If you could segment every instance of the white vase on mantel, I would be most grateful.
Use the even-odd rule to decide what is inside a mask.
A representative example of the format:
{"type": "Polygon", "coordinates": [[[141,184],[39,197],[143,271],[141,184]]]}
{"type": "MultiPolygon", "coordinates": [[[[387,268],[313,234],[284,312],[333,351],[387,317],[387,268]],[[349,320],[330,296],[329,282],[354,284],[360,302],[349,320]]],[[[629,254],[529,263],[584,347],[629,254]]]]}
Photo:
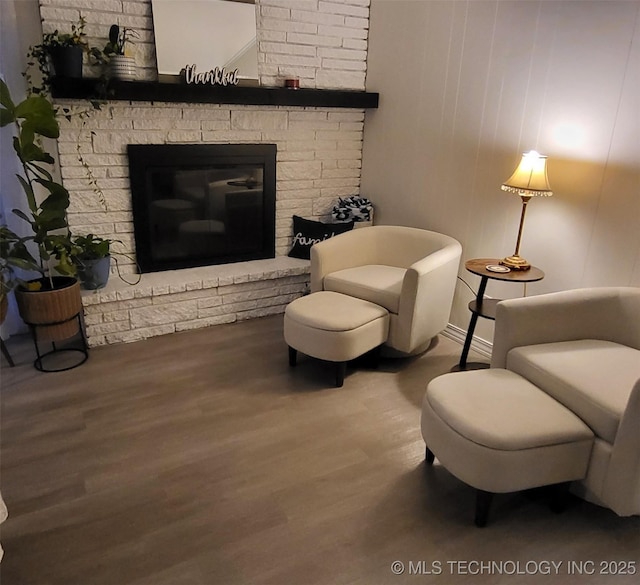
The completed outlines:
{"type": "Polygon", "coordinates": [[[135,81],[137,76],[137,69],[134,57],[129,57],[122,55],[113,55],[110,59],[109,65],[110,69],[111,78],[127,81],[135,81]]]}

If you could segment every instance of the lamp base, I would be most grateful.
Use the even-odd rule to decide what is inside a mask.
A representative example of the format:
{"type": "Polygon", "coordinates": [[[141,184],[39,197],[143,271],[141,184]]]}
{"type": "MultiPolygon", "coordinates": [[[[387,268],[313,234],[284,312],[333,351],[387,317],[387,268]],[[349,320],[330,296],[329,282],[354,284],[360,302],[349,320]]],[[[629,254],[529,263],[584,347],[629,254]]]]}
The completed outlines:
{"type": "Polygon", "coordinates": [[[512,270],[528,270],[532,267],[526,260],[517,255],[514,255],[509,257],[503,258],[500,262],[500,264],[508,267],[512,270]]]}

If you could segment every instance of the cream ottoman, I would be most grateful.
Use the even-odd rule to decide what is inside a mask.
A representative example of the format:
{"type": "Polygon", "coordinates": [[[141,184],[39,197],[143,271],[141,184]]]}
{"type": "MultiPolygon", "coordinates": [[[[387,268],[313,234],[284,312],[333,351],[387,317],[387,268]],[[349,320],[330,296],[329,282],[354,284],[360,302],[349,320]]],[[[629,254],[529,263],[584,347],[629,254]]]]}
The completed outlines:
{"type": "Polygon", "coordinates": [[[289,362],[292,367],[296,365],[297,351],[316,358],[336,363],[336,386],[342,386],[346,369],[346,362],[360,356],[385,342],[388,335],[389,315],[386,309],[376,304],[353,297],[330,291],[319,291],[292,301],[285,309],[284,320],[284,336],[289,349],[289,362]]]}
{"type": "Polygon", "coordinates": [[[456,477],[477,490],[475,523],[480,527],[486,524],[493,493],[513,492],[540,486],[558,484],[568,488],[568,482],[585,478],[593,441],[593,433],[581,419],[541,390],[517,374],[503,369],[488,369],[446,374],[432,380],[429,384],[423,401],[421,424],[422,435],[427,446],[426,455],[427,464],[432,465],[435,456],[444,467],[456,477]]]}

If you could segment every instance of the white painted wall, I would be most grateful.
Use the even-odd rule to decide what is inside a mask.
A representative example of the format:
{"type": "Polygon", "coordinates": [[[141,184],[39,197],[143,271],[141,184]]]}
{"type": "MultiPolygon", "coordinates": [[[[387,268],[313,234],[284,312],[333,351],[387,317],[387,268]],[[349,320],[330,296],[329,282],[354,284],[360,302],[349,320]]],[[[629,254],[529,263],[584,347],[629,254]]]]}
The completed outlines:
{"type": "MultiPolygon", "coordinates": [[[[483,1],[371,0],[367,90],[380,92],[380,108],[366,113],[361,192],[375,203],[378,223],[418,226],[451,234],[463,243],[463,258],[509,256],[514,250],[521,205],[519,197],[500,191],[500,184],[511,174],[524,151],[535,149],[549,156],[549,177],[555,196],[530,201],[520,254],[547,273],[543,281],[528,286],[527,295],[587,286],[640,284],[640,2],[608,1],[483,1]]],[[[458,287],[451,322],[466,330],[469,321],[468,302],[474,295],[462,284],[458,287]]],[[[521,285],[491,283],[487,294],[503,299],[524,294],[521,285]]],[[[476,333],[486,339],[492,338],[492,323],[481,319],[476,333]]],[[[476,288],[479,280],[461,268],[460,275],[476,288]]]]}

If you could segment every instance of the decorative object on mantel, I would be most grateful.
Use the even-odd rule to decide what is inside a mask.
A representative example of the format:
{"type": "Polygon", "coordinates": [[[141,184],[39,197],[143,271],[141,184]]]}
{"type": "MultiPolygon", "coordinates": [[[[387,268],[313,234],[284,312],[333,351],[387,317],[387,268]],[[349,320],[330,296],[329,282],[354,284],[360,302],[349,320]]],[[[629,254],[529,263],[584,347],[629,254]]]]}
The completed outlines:
{"type": "Polygon", "coordinates": [[[199,71],[207,72],[216,68],[228,71],[239,70],[239,83],[258,84],[258,55],[256,33],[256,17],[259,10],[254,0],[231,1],[223,0],[150,0],[152,19],[158,76],[180,76],[185,64],[195,64],[199,71]]]}
{"type": "Polygon", "coordinates": [[[131,56],[127,54],[127,44],[133,44],[132,38],[140,38],[136,30],[125,27],[121,29],[118,24],[113,24],[110,28],[109,33],[109,41],[103,50],[104,55],[108,58],[110,77],[127,81],[134,81],[137,76],[137,69],[135,59],[131,56]]]}
{"type": "Polygon", "coordinates": [[[219,85],[223,86],[232,85],[237,85],[239,80],[239,72],[237,68],[232,71],[228,71],[224,68],[215,67],[214,69],[204,72],[196,72],[196,65],[186,65],[183,71],[183,78],[186,84],[219,85]]]}
{"type": "Polygon", "coordinates": [[[86,20],[81,16],[76,24],[72,24],[70,33],[59,33],[58,29],[51,33],[44,34],[41,43],[30,46],[27,55],[27,66],[24,74],[30,93],[39,94],[49,92],[51,81],[54,75],[60,77],[77,79],[82,77],[83,56],[85,52],[95,57],[100,53],[100,49],[92,48],[87,44],[85,30],[86,20]],[[37,66],[41,79],[41,86],[36,86],[32,73],[34,66],[37,66]]]}
{"type": "Polygon", "coordinates": [[[137,69],[134,57],[129,57],[122,55],[114,55],[110,60],[109,66],[110,76],[117,79],[133,81],[137,76],[137,69]]]}
{"type": "Polygon", "coordinates": [[[289,78],[285,79],[285,87],[288,89],[293,89],[295,90],[300,89],[300,85],[299,78],[295,77],[293,78],[289,78]]]}
{"type": "Polygon", "coordinates": [[[373,219],[374,209],[372,203],[367,198],[358,196],[350,196],[346,198],[339,198],[339,202],[332,208],[332,216],[334,220],[339,222],[350,221],[354,221],[354,227],[365,227],[373,225],[373,219]]]}
{"type": "Polygon", "coordinates": [[[533,150],[523,154],[520,163],[509,179],[502,184],[502,190],[518,194],[522,200],[522,209],[515,251],[513,255],[502,259],[500,263],[514,270],[528,270],[531,266],[527,261],[519,256],[519,252],[527,204],[532,196],[549,196],[553,195],[548,181],[546,165],[547,157],[533,150]]]}

